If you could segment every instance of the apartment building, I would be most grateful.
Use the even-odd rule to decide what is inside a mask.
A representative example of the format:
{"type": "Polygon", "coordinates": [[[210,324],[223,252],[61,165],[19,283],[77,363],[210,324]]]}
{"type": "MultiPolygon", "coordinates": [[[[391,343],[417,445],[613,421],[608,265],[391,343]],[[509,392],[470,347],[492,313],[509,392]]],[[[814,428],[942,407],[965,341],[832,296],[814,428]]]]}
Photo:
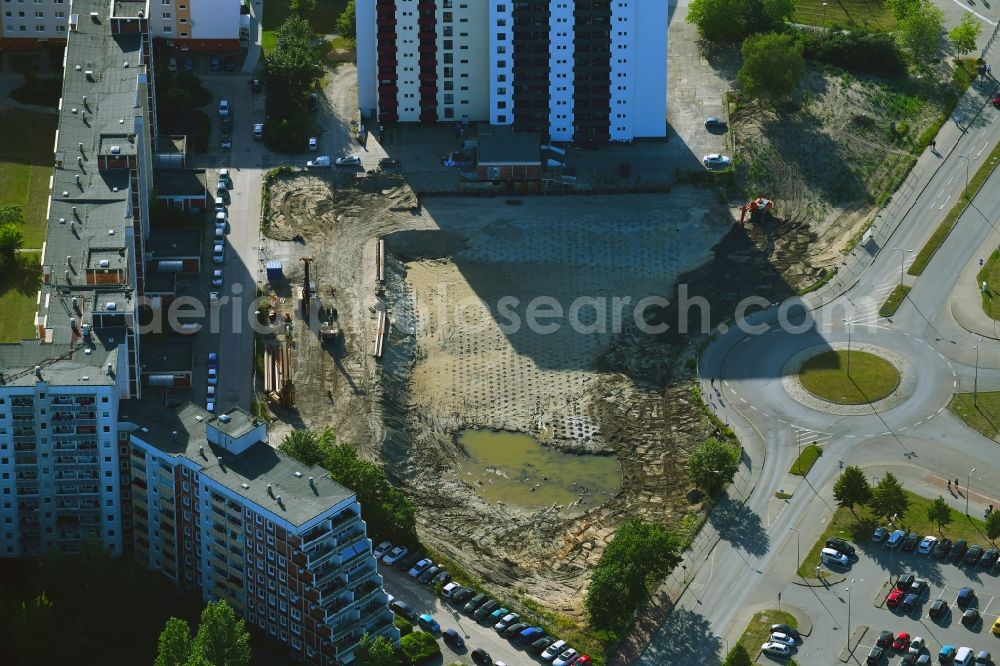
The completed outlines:
{"type": "Polygon", "coordinates": [[[269,447],[267,426],[238,408],[216,416],[190,403],[174,412],[139,403],[123,405],[121,418],[130,437],[135,554],[182,586],[200,588],[206,600],[224,599],[259,629],[286,644],[307,663],[325,665],[351,663],[356,646],[364,634],[385,636],[396,642],[398,638],[355,494],[331,480],[325,469],[306,467],[269,447]]]}
{"type": "Polygon", "coordinates": [[[539,132],[552,141],[623,141],[666,136],[667,3],[630,0],[360,0],[357,11],[359,107],[366,118],[377,118],[378,123],[471,121],[513,126],[518,132],[539,132]]]}
{"type": "MultiPolygon", "coordinates": [[[[104,0],[98,10],[104,13],[147,18],[149,22],[149,32],[152,37],[165,40],[171,46],[183,51],[234,51],[240,48],[241,0],[104,0]]],[[[83,12],[83,6],[91,4],[77,0],[0,0],[0,49],[33,49],[45,45],[60,45],[65,43],[70,26],[69,18],[73,13],[88,15],[90,10],[83,12]]]]}

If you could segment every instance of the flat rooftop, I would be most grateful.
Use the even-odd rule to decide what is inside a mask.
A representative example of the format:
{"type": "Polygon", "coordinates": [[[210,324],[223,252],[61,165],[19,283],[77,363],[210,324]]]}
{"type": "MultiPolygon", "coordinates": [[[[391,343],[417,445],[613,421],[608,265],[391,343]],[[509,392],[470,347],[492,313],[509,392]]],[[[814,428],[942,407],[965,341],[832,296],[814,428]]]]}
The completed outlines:
{"type": "Polygon", "coordinates": [[[331,479],[329,473],[322,468],[306,466],[273,449],[265,442],[256,443],[237,457],[221,447],[210,445],[206,437],[206,424],[222,425],[215,416],[199,406],[188,403],[174,410],[136,401],[123,401],[120,406],[120,420],[140,426],[132,432],[132,436],[170,456],[182,456],[195,463],[203,474],[217,481],[236,494],[297,526],[301,526],[318,515],[354,497],[355,493],[331,479]],[[269,483],[272,487],[273,498],[266,490],[269,483]],[[308,477],[314,477],[314,485],[310,485],[308,477]]]}
{"type": "Polygon", "coordinates": [[[155,173],[156,190],[158,194],[167,196],[172,195],[184,195],[189,196],[196,195],[207,196],[207,183],[204,169],[158,169],[155,173]]]}
{"type": "Polygon", "coordinates": [[[200,230],[194,229],[184,229],[166,230],[156,229],[151,231],[146,246],[146,250],[154,260],[187,257],[199,257],[202,253],[202,235],[200,230]]]}
{"type": "Polygon", "coordinates": [[[194,361],[194,349],[193,342],[185,340],[167,341],[159,341],[147,340],[142,343],[140,354],[140,364],[142,374],[150,374],[177,372],[188,372],[193,369],[194,361]]]}

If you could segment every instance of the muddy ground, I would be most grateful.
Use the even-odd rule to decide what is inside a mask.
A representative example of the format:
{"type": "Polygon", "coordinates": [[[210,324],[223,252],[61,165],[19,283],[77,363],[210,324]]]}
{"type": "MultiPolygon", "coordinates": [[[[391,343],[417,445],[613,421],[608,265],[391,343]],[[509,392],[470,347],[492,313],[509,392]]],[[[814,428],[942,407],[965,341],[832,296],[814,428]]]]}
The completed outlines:
{"type": "Polygon", "coordinates": [[[498,588],[521,589],[546,606],[578,616],[588,573],[619,522],[636,514],[677,526],[695,508],[687,503],[684,467],[688,452],[712,433],[690,397],[695,334],[678,335],[676,306],[648,308],[645,321],[670,324],[668,333],[640,333],[631,307],[621,307],[621,326],[616,326],[612,300],[661,296],[677,302],[676,284],[688,284],[690,296],[705,295],[713,302],[712,321],[727,317],[738,299],[752,293],[775,299],[795,289],[782,278],[804,253],[822,251],[806,226],[776,222],[734,231],[732,213],[711,190],[684,186],[662,195],[501,199],[425,198],[418,213],[414,195],[399,177],[381,175],[337,184],[335,171],[280,175],[273,184],[267,257],[283,260],[290,284],[277,286],[282,308],[293,312],[290,286],[302,283],[301,256],[313,257],[312,277],[323,305],[337,307],[344,339],[323,348],[316,334],[295,317],[293,362],[297,409],[278,411],[277,436],[284,428],[333,426],[343,440],[355,443],[370,457],[382,460],[418,506],[421,538],[498,588]],[[466,426],[522,431],[563,450],[616,455],[621,464],[622,488],[610,498],[582,494],[575,506],[554,505],[535,510],[502,503],[489,504],[476,494],[476,483],[458,476],[456,434],[466,426]],[[565,309],[555,332],[540,332],[527,327],[527,305],[541,296],[565,309]],[[377,363],[371,355],[377,309],[386,307],[390,326],[384,358],[377,363]],[[375,241],[384,236],[388,253],[384,291],[375,283],[375,241]],[[503,297],[518,299],[503,317],[498,305],[503,297]],[[568,310],[579,297],[589,298],[570,320],[568,310]],[[511,311],[522,319],[522,327],[512,327],[511,311]]]}

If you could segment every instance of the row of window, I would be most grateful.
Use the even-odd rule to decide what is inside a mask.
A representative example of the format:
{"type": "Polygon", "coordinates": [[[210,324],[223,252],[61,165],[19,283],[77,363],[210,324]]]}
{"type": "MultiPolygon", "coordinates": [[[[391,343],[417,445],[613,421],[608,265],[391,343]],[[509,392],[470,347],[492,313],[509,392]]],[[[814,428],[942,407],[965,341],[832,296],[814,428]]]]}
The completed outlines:
{"type": "MultiPolygon", "coordinates": [[[[34,11],[34,18],[45,18],[45,13],[42,11],[34,11]]],[[[65,13],[61,11],[55,11],[54,14],[54,18],[65,18],[65,13]]],[[[17,18],[26,18],[26,12],[24,11],[17,11],[17,18]]],[[[13,11],[7,10],[9,11],[5,11],[5,16],[8,18],[13,18],[13,11]]]]}

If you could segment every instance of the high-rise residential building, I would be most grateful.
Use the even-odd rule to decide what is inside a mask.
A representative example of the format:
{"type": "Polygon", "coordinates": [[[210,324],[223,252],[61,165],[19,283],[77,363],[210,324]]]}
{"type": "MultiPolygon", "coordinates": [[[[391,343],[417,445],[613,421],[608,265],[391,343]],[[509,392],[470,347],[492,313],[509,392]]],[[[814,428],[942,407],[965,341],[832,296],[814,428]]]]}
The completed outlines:
{"type": "MultiPolygon", "coordinates": [[[[240,48],[241,0],[106,0],[101,8],[105,14],[113,7],[113,12],[123,16],[141,17],[148,20],[149,34],[182,51],[234,51],[240,48]]],[[[75,0],[0,0],[0,49],[32,49],[45,44],[59,45],[65,43],[70,26],[70,15],[83,13],[82,8],[90,3],[75,0]]]]}
{"type": "Polygon", "coordinates": [[[121,418],[130,437],[132,486],[132,526],[136,555],[183,587],[199,587],[207,600],[224,599],[259,629],[286,644],[308,664],[347,664],[363,634],[381,635],[399,641],[355,494],[330,479],[326,470],[305,466],[279,453],[267,444],[267,426],[238,408],[216,416],[191,403],[173,411],[134,402],[123,404],[121,418]]]}
{"type": "Polygon", "coordinates": [[[357,7],[357,41],[359,105],[363,116],[381,123],[470,121],[513,126],[517,131],[540,132],[552,141],[621,141],[666,136],[667,3],[639,0],[359,0],[357,7]]]}
{"type": "Polygon", "coordinates": [[[157,138],[149,0],[74,0],[68,14],[63,87],[53,158],[53,171],[33,339],[0,346],[0,558],[31,558],[51,550],[76,551],[84,541],[97,540],[113,554],[132,553],[180,586],[200,589],[206,600],[225,599],[255,626],[285,644],[304,662],[321,666],[350,663],[364,633],[398,639],[356,497],[320,469],[301,465],[269,447],[266,426],[238,408],[217,416],[190,404],[174,412],[142,402],[138,314],[145,295],[153,150],[157,138]]]}

